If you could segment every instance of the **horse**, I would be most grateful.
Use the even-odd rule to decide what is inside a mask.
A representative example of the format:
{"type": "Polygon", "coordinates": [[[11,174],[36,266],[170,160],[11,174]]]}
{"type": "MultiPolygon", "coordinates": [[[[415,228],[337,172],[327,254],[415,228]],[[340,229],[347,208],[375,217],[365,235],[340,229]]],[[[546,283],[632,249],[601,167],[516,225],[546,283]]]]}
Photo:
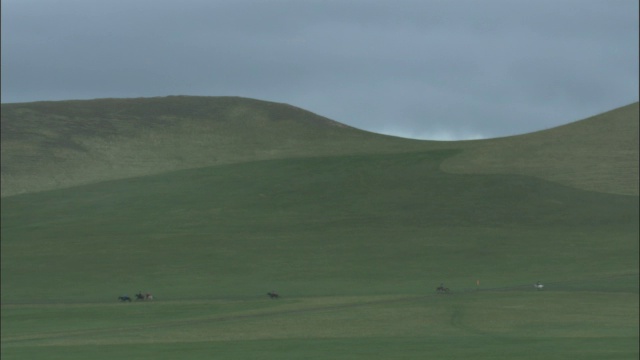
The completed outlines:
{"type": "Polygon", "coordinates": [[[439,293],[449,293],[450,291],[450,289],[442,286],[440,286],[436,288],[436,292],[439,293]]]}
{"type": "Polygon", "coordinates": [[[266,294],[272,299],[278,299],[279,297],[279,295],[275,292],[270,292],[266,294]]]}
{"type": "Polygon", "coordinates": [[[539,283],[535,283],[537,284],[534,284],[534,287],[538,290],[542,290],[544,287],[544,285],[539,283]]]}
{"type": "Polygon", "coordinates": [[[140,292],[135,295],[136,297],[136,301],[143,300],[153,300],[153,295],[149,293],[142,294],[144,293],[140,292]]]}
{"type": "Polygon", "coordinates": [[[126,295],[118,297],[118,300],[122,302],[126,302],[124,301],[130,302],[132,301],[130,297],[126,295]]]}

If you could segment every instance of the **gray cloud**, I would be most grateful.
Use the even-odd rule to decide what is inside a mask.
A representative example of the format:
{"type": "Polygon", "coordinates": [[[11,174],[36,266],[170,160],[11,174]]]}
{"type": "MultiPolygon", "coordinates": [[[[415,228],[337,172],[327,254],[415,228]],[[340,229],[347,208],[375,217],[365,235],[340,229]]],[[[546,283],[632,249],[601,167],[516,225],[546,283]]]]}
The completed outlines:
{"type": "Polygon", "coordinates": [[[638,2],[631,0],[585,0],[401,1],[213,1],[113,0],[108,2],[69,0],[4,0],[2,6],[2,102],[175,95],[236,95],[289,103],[365,130],[418,138],[449,139],[491,137],[523,133],[564,124],[638,100],[638,2]]]}

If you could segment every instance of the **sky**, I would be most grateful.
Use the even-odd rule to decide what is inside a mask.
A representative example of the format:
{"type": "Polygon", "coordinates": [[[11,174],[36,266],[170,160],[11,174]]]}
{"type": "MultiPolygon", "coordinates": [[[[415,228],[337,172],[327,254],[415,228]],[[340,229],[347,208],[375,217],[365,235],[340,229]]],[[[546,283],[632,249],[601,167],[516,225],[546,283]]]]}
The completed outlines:
{"type": "Polygon", "coordinates": [[[418,139],[455,140],[490,138],[522,134],[562,125],[639,101],[639,2],[635,0],[366,0],[94,0],[2,0],[1,5],[1,103],[80,99],[150,97],[174,95],[239,96],[290,104],[354,127],[373,132],[418,139]]]}

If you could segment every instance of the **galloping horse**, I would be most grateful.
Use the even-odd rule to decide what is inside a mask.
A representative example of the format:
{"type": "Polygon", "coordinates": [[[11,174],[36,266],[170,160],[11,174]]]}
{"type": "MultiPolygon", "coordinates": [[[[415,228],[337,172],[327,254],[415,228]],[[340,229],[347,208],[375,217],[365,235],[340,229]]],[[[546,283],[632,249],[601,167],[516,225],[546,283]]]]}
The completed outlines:
{"type": "Polygon", "coordinates": [[[449,293],[450,291],[450,289],[443,286],[439,286],[438,288],[437,286],[436,292],[439,293],[449,293]]]}
{"type": "Polygon", "coordinates": [[[270,292],[266,294],[272,299],[278,299],[279,297],[279,295],[275,292],[270,292]]]}
{"type": "Polygon", "coordinates": [[[132,301],[130,297],[126,295],[118,297],[118,300],[122,302],[126,302],[124,301],[130,302],[132,301]]]}
{"type": "Polygon", "coordinates": [[[140,292],[135,295],[137,301],[140,300],[153,300],[153,295],[149,293],[143,294],[141,293],[143,292],[140,292]]]}

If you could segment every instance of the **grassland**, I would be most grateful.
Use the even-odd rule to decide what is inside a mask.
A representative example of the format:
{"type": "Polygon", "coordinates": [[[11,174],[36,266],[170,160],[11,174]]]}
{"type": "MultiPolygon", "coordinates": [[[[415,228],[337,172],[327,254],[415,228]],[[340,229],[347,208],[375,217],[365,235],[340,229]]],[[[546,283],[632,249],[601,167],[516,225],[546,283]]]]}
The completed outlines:
{"type": "Polygon", "coordinates": [[[164,98],[120,99],[2,104],[2,196],[56,189],[108,180],[121,179],[185,169],[265,159],[368,153],[402,152],[413,149],[425,149],[425,142],[407,140],[370,133],[349,127],[312,113],[288,105],[235,97],[197,97],[173,96],[164,98]]]}
{"type": "Polygon", "coordinates": [[[639,145],[638,141],[639,125],[639,111],[638,102],[584,120],[548,130],[533,133],[481,142],[470,151],[466,151],[446,162],[443,167],[446,171],[456,173],[498,173],[519,174],[537,177],[586,190],[632,195],[639,195],[639,145]]]}
{"type": "MultiPolygon", "coordinates": [[[[52,190],[33,187],[26,193],[2,197],[2,359],[110,359],[123,357],[141,359],[425,359],[631,359],[638,358],[638,237],[638,195],[628,194],[624,183],[609,184],[598,192],[578,184],[544,178],[558,156],[536,161],[537,174],[469,168],[465,173],[451,173],[445,164],[477,163],[468,153],[483,146],[496,153],[496,140],[440,144],[379,137],[328,122],[324,126],[353,133],[333,142],[334,148],[307,154],[293,150],[306,142],[290,140],[290,154],[280,150],[278,156],[236,159],[208,165],[76,185],[67,182],[52,190]],[[118,303],[119,294],[152,291],[155,302],[118,303]],[[452,290],[451,294],[436,294],[434,288],[442,282],[452,290]],[[283,298],[271,301],[265,294],[276,289],[283,298]],[[542,280],[546,289],[537,292],[531,284],[542,280]]],[[[588,138],[607,116],[573,124],[588,138]]],[[[560,150],[552,128],[530,141],[550,141],[560,150]]],[[[264,153],[268,147],[244,143],[247,153],[264,153]]],[[[518,156],[526,158],[526,134],[518,156]]],[[[285,143],[290,133],[284,132],[274,143],[285,143]]],[[[575,156],[574,161],[587,163],[589,156],[575,156]]],[[[630,165],[619,157],[619,168],[630,165]]],[[[72,153],[64,161],[78,161],[72,153]]]]}

